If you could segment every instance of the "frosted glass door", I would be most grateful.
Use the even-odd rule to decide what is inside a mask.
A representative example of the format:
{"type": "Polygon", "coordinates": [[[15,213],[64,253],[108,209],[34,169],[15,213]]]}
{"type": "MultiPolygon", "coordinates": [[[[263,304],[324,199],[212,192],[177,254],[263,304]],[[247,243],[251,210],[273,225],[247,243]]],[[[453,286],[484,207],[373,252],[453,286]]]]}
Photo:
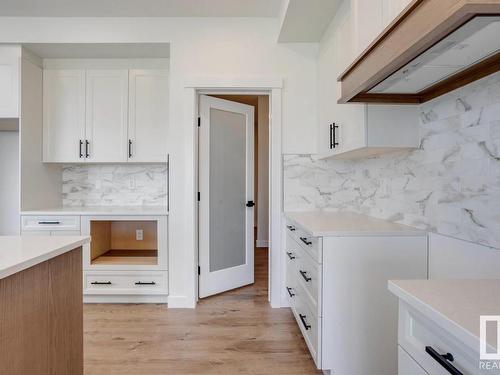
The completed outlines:
{"type": "Polygon", "coordinates": [[[201,107],[200,154],[200,286],[200,298],[245,285],[253,283],[253,208],[249,201],[253,201],[253,107],[242,104],[206,96],[200,98],[201,107]]]}

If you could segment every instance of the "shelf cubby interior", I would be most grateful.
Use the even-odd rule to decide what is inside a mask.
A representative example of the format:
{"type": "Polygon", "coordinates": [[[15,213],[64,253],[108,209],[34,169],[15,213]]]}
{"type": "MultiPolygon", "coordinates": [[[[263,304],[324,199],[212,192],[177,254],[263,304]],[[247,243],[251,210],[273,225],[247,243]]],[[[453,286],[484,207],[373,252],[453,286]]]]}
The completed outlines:
{"type": "Polygon", "coordinates": [[[139,220],[135,221],[113,220],[92,220],[90,228],[91,238],[91,265],[158,265],[158,246],[157,225],[157,221],[143,221],[139,220]],[[142,240],[138,239],[137,235],[137,231],[142,231],[142,240]]]}

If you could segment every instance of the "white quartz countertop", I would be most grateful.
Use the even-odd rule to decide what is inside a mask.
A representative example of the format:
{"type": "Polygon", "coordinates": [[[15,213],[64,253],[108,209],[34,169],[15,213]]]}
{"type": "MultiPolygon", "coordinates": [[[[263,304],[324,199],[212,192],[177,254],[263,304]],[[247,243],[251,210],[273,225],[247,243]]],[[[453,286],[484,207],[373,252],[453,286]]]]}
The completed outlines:
{"type": "Polygon", "coordinates": [[[90,242],[90,237],[74,236],[0,236],[0,279],[2,279],[72,250],[90,242]]]}
{"type": "Polygon", "coordinates": [[[287,218],[309,232],[313,236],[323,237],[328,236],[375,236],[379,235],[398,236],[425,236],[427,233],[418,229],[403,225],[389,222],[385,220],[375,218],[365,215],[347,212],[330,212],[312,211],[310,212],[295,212],[285,213],[287,218]]]}
{"type": "Polygon", "coordinates": [[[26,210],[21,212],[22,215],[137,215],[141,216],[145,215],[158,216],[166,216],[168,213],[166,206],[99,206],[77,207],[71,207],[67,206],[65,207],[30,210],[26,210]]]}
{"type": "MultiPolygon", "coordinates": [[[[389,281],[388,287],[391,292],[442,327],[476,352],[479,350],[480,315],[500,315],[500,280],[472,280],[407,280],[389,281]]],[[[495,335],[487,334],[488,343],[496,348],[495,335]]]]}

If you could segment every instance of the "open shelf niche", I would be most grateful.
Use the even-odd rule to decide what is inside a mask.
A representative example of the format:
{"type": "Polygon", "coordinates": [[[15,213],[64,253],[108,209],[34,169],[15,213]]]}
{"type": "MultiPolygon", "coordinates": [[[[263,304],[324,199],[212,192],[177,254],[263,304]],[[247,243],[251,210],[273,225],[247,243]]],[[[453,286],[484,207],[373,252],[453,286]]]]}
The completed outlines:
{"type": "Polygon", "coordinates": [[[157,221],[136,221],[100,220],[92,220],[90,227],[91,236],[92,240],[91,245],[91,265],[158,265],[158,254],[157,221]],[[142,241],[138,234],[142,230],[142,241]]]}

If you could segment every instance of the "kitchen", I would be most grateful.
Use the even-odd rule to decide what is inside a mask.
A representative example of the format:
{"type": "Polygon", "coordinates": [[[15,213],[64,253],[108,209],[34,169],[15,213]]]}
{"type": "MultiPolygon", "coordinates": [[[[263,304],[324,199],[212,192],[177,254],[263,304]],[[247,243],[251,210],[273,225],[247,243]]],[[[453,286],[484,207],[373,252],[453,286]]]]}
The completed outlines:
{"type": "MultiPolygon", "coordinates": [[[[196,271],[203,255],[198,251],[197,106],[198,96],[231,92],[268,94],[270,103],[269,196],[269,302],[271,314],[294,304],[286,286],[291,245],[313,271],[292,280],[305,283],[303,311],[312,311],[313,317],[295,308],[296,327],[289,328],[310,354],[313,368],[351,373],[366,373],[366,365],[380,363],[371,373],[397,373],[397,299],[388,289],[388,279],[425,279],[498,278],[497,164],[498,74],[483,66],[484,75],[471,74],[472,79],[427,101],[408,94],[392,105],[390,96],[380,99],[384,104],[372,104],[386,92],[411,92],[411,78],[406,87],[393,78],[374,97],[362,85],[378,77],[378,82],[396,73],[417,55],[387,56],[387,61],[367,72],[361,59],[339,83],[337,79],[385,28],[399,35],[397,25],[410,28],[413,17],[421,23],[419,10],[437,5],[435,1],[378,1],[346,0],[337,2],[326,1],[317,9],[291,0],[286,7],[260,5],[261,16],[234,17],[246,14],[235,5],[224,10],[233,17],[218,17],[214,10],[190,9],[192,17],[182,17],[188,5],[167,6],[154,18],[145,8],[117,17],[111,8],[82,9],[76,2],[71,10],[40,8],[23,11],[6,7],[0,26],[1,43],[19,46],[17,58],[30,68],[20,70],[20,107],[2,118],[19,118],[19,191],[18,234],[39,234],[41,225],[48,233],[91,236],[93,245],[102,239],[96,232],[119,232],[123,219],[134,223],[130,249],[109,244],[105,251],[136,250],[142,234],[148,236],[148,222],[155,221],[156,246],[144,249],[149,255],[126,263],[154,262],[150,264],[93,264],[89,244],[83,244],[83,272],[89,284],[82,298],[89,302],[168,303],[168,314],[178,308],[200,309],[209,299],[198,298],[199,279],[196,271]],[[150,155],[137,163],[128,160],[133,98],[140,94],[130,90],[134,70],[167,70],[164,86],[161,75],[143,82],[144,96],[157,83],[157,90],[169,86],[162,103],[168,102],[166,118],[158,121],[166,135],[144,139],[159,143],[147,150],[159,152],[161,160],[150,155]],[[75,116],[69,121],[62,121],[55,135],[62,134],[67,123],[97,132],[76,134],[75,142],[56,143],[55,149],[70,150],[74,159],[46,160],[47,81],[56,69],[81,73],[70,77],[84,105],[53,117],[75,116]],[[336,357],[356,354],[363,330],[347,341],[339,323],[370,324],[370,318],[362,313],[370,301],[368,292],[378,294],[381,310],[371,310],[382,331],[368,331],[365,351],[374,351],[367,360],[349,364],[336,357]],[[79,160],[79,151],[86,155],[86,139],[91,159],[103,128],[86,123],[94,112],[113,126],[101,150],[102,160],[79,160]],[[99,95],[100,111],[87,106],[94,98],[88,89],[92,81],[110,84],[122,96],[99,95]],[[328,305],[350,302],[349,294],[336,301],[339,291],[326,285],[351,285],[356,298],[347,310],[328,305]],[[119,286],[124,278],[133,283],[127,291],[109,292],[108,282],[119,286]],[[351,255],[328,250],[337,241],[346,241],[341,247],[354,249],[351,255]],[[342,273],[328,259],[338,257],[351,266],[342,273]],[[363,256],[366,245],[374,251],[364,264],[349,261],[363,256]],[[386,340],[391,349],[376,348],[371,343],[386,340]],[[315,324],[316,337],[311,338],[305,327],[315,324]],[[371,276],[379,278],[373,292],[369,290],[371,276]],[[398,248],[405,248],[408,255],[399,257],[398,248]],[[336,104],[354,99],[360,104],[336,104]],[[98,71],[113,72],[104,79],[98,71]],[[370,264],[380,265],[369,273],[370,264]],[[112,105],[120,110],[106,112],[112,105]],[[364,278],[356,283],[360,271],[364,278]]],[[[434,20],[434,43],[429,36],[419,48],[423,51],[455,30],[444,22],[450,18],[461,23],[440,7],[434,20]]],[[[483,27],[487,37],[479,58],[498,49],[493,35],[497,21],[483,27]]],[[[421,360],[400,342],[399,348],[429,374],[427,356],[421,360]]],[[[468,4],[452,0],[448,8],[465,15],[468,4]]],[[[59,95],[67,103],[52,108],[66,108],[78,102],[78,96],[59,95]]],[[[439,75],[423,74],[434,82],[425,82],[416,69],[417,82],[425,86],[440,80],[439,75]]],[[[155,101],[148,99],[138,113],[146,114],[138,129],[151,118],[145,108],[155,101]]],[[[486,2],[488,13],[495,13],[496,2],[486,2]]],[[[442,77],[449,77],[451,68],[442,69],[442,77]]],[[[454,62],[459,60],[453,48],[449,49],[454,62]]],[[[435,344],[441,353],[449,347],[435,344]]]]}

